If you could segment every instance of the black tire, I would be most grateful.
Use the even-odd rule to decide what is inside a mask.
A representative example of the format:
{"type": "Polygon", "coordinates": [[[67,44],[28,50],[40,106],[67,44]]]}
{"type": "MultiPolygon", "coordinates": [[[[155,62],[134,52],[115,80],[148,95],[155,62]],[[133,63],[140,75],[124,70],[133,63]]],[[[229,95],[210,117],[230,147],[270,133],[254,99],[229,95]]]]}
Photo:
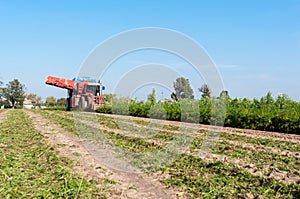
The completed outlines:
{"type": "Polygon", "coordinates": [[[92,108],[91,105],[92,103],[92,99],[89,97],[88,96],[86,100],[87,102],[87,106],[90,110],[92,108]]]}
{"type": "Polygon", "coordinates": [[[81,96],[79,102],[79,110],[82,110],[86,108],[86,104],[85,97],[83,96],[81,96]]]}
{"type": "Polygon", "coordinates": [[[66,104],[66,111],[70,111],[71,110],[69,101],[71,100],[68,98],[67,97],[66,104]]]}

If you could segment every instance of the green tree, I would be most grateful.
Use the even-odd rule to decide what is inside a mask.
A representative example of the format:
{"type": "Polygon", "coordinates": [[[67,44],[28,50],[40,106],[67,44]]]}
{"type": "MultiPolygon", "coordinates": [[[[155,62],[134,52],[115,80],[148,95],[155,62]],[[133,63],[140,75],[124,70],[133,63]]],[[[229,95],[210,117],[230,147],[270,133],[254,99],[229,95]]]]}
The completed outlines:
{"type": "Polygon", "coordinates": [[[40,107],[42,103],[42,99],[39,95],[38,97],[37,94],[29,93],[31,94],[27,94],[26,98],[31,101],[31,102],[35,109],[35,107],[40,107]]]}
{"type": "Polygon", "coordinates": [[[11,102],[13,109],[18,104],[19,106],[23,106],[23,104],[25,97],[25,85],[20,83],[19,80],[15,79],[12,81],[10,81],[7,85],[6,83],[6,87],[2,89],[3,95],[5,98],[11,102]]]}
{"type": "Polygon", "coordinates": [[[59,98],[58,100],[57,98],[56,105],[57,106],[65,106],[66,104],[66,98],[59,98]]]}
{"type": "Polygon", "coordinates": [[[148,95],[148,98],[147,99],[152,105],[156,103],[156,93],[155,88],[152,88],[152,93],[148,95]]]}
{"type": "Polygon", "coordinates": [[[56,102],[56,98],[54,96],[50,96],[46,98],[46,103],[45,101],[46,106],[51,107],[55,106],[57,101],[56,102]]]}
{"type": "Polygon", "coordinates": [[[188,98],[190,99],[194,99],[193,91],[190,84],[189,79],[187,79],[183,77],[180,77],[176,79],[176,80],[173,84],[175,90],[175,94],[178,99],[184,99],[188,98]]]}
{"type": "Polygon", "coordinates": [[[203,93],[202,94],[202,98],[209,97],[211,96],[211,92],[210,89],[207,84],[205,84],[200,87],[202,88],[198,88],[199,92],[203,93]]]}

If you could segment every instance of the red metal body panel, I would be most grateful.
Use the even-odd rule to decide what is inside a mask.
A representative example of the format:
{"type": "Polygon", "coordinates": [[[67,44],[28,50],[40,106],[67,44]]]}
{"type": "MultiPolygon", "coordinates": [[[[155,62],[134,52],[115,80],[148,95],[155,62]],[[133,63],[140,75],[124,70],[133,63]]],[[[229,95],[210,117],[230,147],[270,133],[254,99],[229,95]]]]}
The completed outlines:
{"type": "Polygon", "coordinates": [[[62,78],[52,77],[54,76],[48,76],[46,82],[46,84],[52,85],[58,87],[67,89],[71,90],[75,88],[76,81],[75,83],[75,81],[62,78]]]}

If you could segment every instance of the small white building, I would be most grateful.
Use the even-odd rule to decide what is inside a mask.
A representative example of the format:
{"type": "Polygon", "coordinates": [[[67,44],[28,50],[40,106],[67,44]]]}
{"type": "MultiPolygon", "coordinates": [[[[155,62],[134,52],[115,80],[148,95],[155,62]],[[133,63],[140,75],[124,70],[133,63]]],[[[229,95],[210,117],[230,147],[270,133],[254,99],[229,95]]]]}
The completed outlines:
{"type": "Polygon", "coordinates": [[[23,107],[26,109],[32,109],[34,106],[31,101],[32,100],[28,100],[26,97],[23,103],[23,107]]]}

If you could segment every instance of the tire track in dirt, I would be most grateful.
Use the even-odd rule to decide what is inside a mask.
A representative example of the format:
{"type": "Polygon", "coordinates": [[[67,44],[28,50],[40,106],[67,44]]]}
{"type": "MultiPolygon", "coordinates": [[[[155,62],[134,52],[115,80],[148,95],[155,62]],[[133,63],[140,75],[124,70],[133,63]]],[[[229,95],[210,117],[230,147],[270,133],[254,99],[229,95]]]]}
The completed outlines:
{"type": "Polygon", "coordinates": [[[3,123],[7,118],[7,116],[10,110],[3,110],[5,111],[1,111],[0,114],[0,123],[3,123]]]}
{"type": "Polygon", "coordinates": [[[104,130],[110,132],[112,131],[113,132],[117,134],[126,136],[136,138],[142,138],[143,140],[152,144],[163,145],[169,143],[167,142],[151,139],[147,139],[147,136],[141,135],[136,133],[132,133],[127,131],[125,131],[118,129],[113,129],[100,124],[95,122],[89,121],[80,121],[81,123],[89,126],[93,128],[96,128],[100,130],[104,130]]]}
{"type": "Polygon", "coordinates": [[[94,158],[82,144],[78,136],[73,135],[65,130],[50,122],[41,115],[29,111],[25,111],[34,122],[35,128],[45,136],[48,142],[52,144],[56,150],[58,150],[60,154],[72,160],[76,163],[74,170],[79,174],[84,176],[85,178],[90,179],[109,179],[118,183],[115,185],[109,185],[108,190],[111,195],[109,198],[165,198],[177,198],[175,192],[169,189],[167,189],[157,180],[143,174],[123,173],[107,168],[94,158]],[[82,154],[79,156],[75,156],[74,153],[82,154]]]}
{"type": "MultiPolygon", "coordinates": [[[[7,120],[7,116],[8,116],[10,110],[3,110],[5,111],[1,111],[0,114],[0,124],[6,121],[7,120]]],[[[8,146],[2,143],[0,143],[0,148],[2,147],[6,147],[8,146]]]]}

